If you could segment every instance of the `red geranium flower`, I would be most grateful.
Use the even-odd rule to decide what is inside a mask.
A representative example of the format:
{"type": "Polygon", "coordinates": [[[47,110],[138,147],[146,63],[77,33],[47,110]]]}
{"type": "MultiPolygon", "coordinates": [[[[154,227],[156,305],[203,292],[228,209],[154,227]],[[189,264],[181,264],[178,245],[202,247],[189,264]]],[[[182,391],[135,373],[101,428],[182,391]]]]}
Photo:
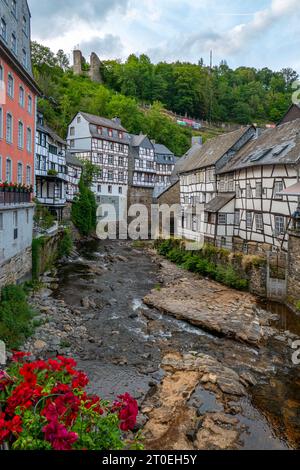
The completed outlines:
{"type": "Polygon", "coordinates": [[[80,371],[74,378],[72,382],[72,387],[76,389],[77,388],[83,388],[87,386],[89,382],[89,380],[86,374],[80,371]]]}
{"type": "Polygon", "coordinates": [[[15,351],[13,351],[12,362],[22,362],[23,359],[30,356],[32,354],[28,353],[15,351]]]}
{"type": "Polygon", "coordinates": [[[130,394],[127,393],[118,397],[121,401],[114,404],[115,408],[119,410],[119,418],[121,422],[120,429],[124,431],[133,430],[136,423],[136,419],[138,414],[138,405],[136,401],[130,394]]]}
{"type": "Polygon", "coordinates": [[[50,442],[54,450],[63,451],[67,451],[72,450],[72,446],[78,439],[78,435],[73,432],[69,432],[65,426],[61,424],[57,421],[52,421],[42,429],[45,435],[45,439],[50,442]]]}

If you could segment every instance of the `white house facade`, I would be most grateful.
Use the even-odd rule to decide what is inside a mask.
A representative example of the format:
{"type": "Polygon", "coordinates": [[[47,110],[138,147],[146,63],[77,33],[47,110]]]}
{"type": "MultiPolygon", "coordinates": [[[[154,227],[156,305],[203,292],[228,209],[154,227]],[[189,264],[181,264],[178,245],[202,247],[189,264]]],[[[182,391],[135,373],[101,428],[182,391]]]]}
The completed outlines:
{"type": "MultiPolygon", "coordinates": [[[[128,173],[128,163],[130,138],[128,133],[121,124],[120,120],[117,117],[111,120],[82,112],[79,112],[69,125],[67,141],[70,147],[70,151],[72,155],[82,160],[86,160],[99,167],[99,173],[92,186],[98,205],[109,204],[114,206],[115,216],[112,213],[112,220],[121,221],[125,220],[127,215],[128,173]]],[[[100,212],[100,217],[106,214],[100,212]]]]}
{"type": "Polygon", "coordinates": [[[37,120],[36,145],[36,151],[35,172],[36,178],[35,183],[37,200],[60,220],[63,218],[63,210],[66,204],[67,175],[66,174],[66,142],[62,139],[51,129],[44,123],[43,116],[39,114],[37,120]]]}
{"type": "Polygon", "coordinates": [[[182,210],[182,225],[179,230],[182,236],[188,239],[201,241],[204,237],[207,241],[212,241],[216,238],[224,241],[224,236],[228,237],[232,240],[233,230],[232,220],[220,216],[220,227],[216,227],[216,222],[219,217],[218,212],[223,212],[230,209],[224,206],[231,206],[232,196],[234,189],[233,181],[228,181],[226,188],[226,196],[216,200],[217,194],[217,171],[227,164],[236,154],[252,137],[255,133],[255,128],[252,126],[248,126],[229,133],[218,136],[202,145],[196,143],[184,157],[184,162],[181,166],[180,171],[180,194],[182,210]]]}

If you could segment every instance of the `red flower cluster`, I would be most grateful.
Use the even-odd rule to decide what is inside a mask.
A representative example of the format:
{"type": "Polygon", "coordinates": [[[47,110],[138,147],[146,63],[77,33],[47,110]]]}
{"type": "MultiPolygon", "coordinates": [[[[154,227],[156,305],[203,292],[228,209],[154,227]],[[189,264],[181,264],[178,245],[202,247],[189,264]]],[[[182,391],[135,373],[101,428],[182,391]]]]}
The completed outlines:
{"type": "Polygon", "coordinates": [[[125,394],[118,397],[120,401],[115,402],[114,405],[115,409],[119,411],[119,418],[121,422],[120,427],[123,431],[133,430],[136,423],[138,412],[138,406],[136,400],[131,397],[128,393],[125,394]]]}
{"type": "Polygon", "coordinates": [[[45,439],[54,450],[72,450],[74,445],[79,439],[78,434],[73,429],[81,418],[82,410],[88,410],[100,417],[105,411],[117,413],[120,421],[120,430],[127,431],[134,428],[138,412],[137,402],[127,393],[118,397],[119,399],[113,406],[104,410],[99,397],[87,395],[84,389],[89,383],[88,377],[83,372],[76,370],[76,363],[73,359],[59,356],[55,359],[50,359],[46,361],[27,362],[28,354],[15,352],[12,359],[13,364],[10,375],[0,371],[0,393],[5,396],[4,413],[0,414],[0,443],[17,438],[23,432],[22,425],[22,417],[25,410],[30,410],[41,425],[39,439],[45,439]]]}

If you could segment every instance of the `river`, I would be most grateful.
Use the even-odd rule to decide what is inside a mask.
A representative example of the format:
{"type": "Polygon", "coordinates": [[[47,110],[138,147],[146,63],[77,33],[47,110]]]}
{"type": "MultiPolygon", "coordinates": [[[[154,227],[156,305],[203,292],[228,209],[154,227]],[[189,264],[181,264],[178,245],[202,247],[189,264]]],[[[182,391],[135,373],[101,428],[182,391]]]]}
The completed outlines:
{"type": "MultiPolygon", "coordinates": [[[[90,375],[91,389],[105,399],[112,399],[125,391],[132,393],[142,406],[146,398],[154,394],[166,373],[161,366],[162,359],[166,354],[175,352],[183,354],[192,351],[211,355],[237,372],[250,371],[255,377],[256,384],[248,390],[248,395],[239,400],[235,414],[241,430],[236,448],[247,449],[281,449],[296,448],[300,446],[300,367],[291,363],[291,351],[285,343],[272,339],[258,349],[229,339],[217,337],[187,323],[163,314],[144,305],[142,299],[154,288],[159,289],[159,266],[145,249],[125,241],[94,241],[81,246],[79,258],[60,266],[58,287],[54,296],[74,308],[82,309],[82,298],[87,297],[97,305],[97,314],[85,324],[94,340],[84,343],[78,356],[80,366],[90,375]]],[[[197,414],[203,414],[221,411],[224,407],[216,395],[199,385],[189,399],[189,406],[197,408],[197,414]]],[[[278,319],[273,322],[279,333],[288,327],[292,333],[300,334],[300,318],[284,308],[271,304],[263,307],[277,313],[278,319]]]]}

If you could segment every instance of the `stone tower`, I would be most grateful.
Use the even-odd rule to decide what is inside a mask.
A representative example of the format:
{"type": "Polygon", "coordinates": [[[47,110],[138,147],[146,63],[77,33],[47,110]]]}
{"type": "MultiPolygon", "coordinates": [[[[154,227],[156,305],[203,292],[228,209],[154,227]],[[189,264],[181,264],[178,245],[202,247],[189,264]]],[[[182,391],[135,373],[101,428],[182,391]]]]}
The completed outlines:
{"type": "Polygon", "coordinates": [[[96,53],[92,52],[91,56],[90,57],[90,68],[89,75],[92,81],[96,82],[101,83],[103,82],[100,70],[101,62],[99,58],[96,53]]]}
{"type": "Polygon", "coordinates": [[[83,57],[81,51],[79,50],[74,50],[73,53],[73,71],[75,75],[81,75],[82,73],[82,61],[83,57]]]}

